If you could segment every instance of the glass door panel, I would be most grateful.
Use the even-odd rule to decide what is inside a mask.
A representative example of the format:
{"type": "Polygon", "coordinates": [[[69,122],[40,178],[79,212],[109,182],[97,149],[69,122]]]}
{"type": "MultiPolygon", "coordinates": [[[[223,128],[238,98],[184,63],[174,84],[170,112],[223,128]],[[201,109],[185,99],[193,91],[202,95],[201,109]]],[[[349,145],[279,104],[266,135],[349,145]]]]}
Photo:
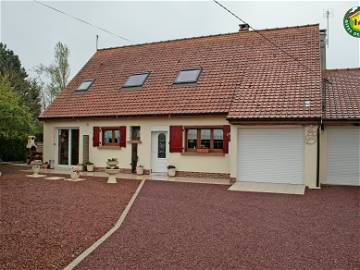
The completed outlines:
{"type": "Polygon", "coordinates": [[[67,129],[61,129],[59,130],[58,141],[58,163],[61,165],[68,165],[69,163],[69,130],[67,129]]]}
{"type": "Polygon", "coordinates": [[[71,165],[77,165],[79,162],[79,130],[77,129],[72,129],[71,132],[71,165]]]}

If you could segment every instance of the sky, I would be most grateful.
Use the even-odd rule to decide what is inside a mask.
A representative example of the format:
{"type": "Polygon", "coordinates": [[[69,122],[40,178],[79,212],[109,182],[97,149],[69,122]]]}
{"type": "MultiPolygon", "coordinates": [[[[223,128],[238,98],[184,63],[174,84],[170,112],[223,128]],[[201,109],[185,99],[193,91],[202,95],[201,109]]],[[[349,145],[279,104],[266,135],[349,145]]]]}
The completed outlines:
{"type": "MultiPolygon", "coordinates": [[[[127,38],[130,42],[108,34],[65,16],[45,7],[34,1],[1,1],[1,41],[17,54],[30,75],[34,75],[34,68],[41,63],[47,65],[53,61],[54,47],[58,40],[64,43],[71,49],[69,58],[72,78],[96,51],[96,35],[99,34],[99,48],[111,47],[197,36],[211,35],[238,31],[239,21],[211,1],[188,1],[184,2],[172,1],[119,1],[115,2],[95,1],[49,1],[43,2],[49,5],[127,38]]],[[[327,68],[348,68],[360,66],[360,39],[351,36],[345,32],[343,25],[343,17],[347,10],[354,6],[360,5],[360,2],[348,1],[323,1],[319,2],[307,1],[303,2],[287,1],[278,2],[268,1],[264,2],[252,1],[220,1],[256,29],[293,26],[319,23],[321,28],[326,28],[326,21],[324,14],[325,10],[330,10],[329,29],[329,46],[327,50],[327,68]]]]}

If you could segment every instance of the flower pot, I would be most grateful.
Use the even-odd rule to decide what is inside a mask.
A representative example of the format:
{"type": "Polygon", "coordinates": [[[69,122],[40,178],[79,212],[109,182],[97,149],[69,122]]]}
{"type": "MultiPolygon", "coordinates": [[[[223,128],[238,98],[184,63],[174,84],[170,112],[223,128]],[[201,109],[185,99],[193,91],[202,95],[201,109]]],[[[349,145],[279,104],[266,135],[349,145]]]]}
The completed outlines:
{"type": "Polygon", "coordinates": [[[110,184],[117,183],[116,176],[114,176],[120,172],[120,170],[118,167],[117,169],[113,168],[106,168],[104,172],[108,174],[108,178],[107,183],[112,183],[110,184]]]}
{"type": "Polygon", "coordinates": [[[199,153],[208,153],[209,151],[209,149],[203,148],[199,148],[195,150],[199,153]]]}
{"type": "Polygon", "coordinates": [[[36,160],[32,162],[32,169],[33,175],[39,175],[40,170],[42,165],[42,161],[40,160],[36,160]]]}
{"type": "Polygon", "coordinates": [[[87,165],[86,167],[88,172],[93,172],[94,170],[94,166],[92,163],[91,165],[87,165]]]}
{"type": "Polygon", "coordinates": [[[107,161],[106,163],[108,167],[114,167],[118,165],[118,161],[116,160],[114,161],[107,161]]]}
{"type": "Polygon", "coordinates": [[[139,175],[143,175],[144,173],[144,168],[141,166],[137,166],[136,169],[136,174],[139,175]]]}
{"type": "Polygon", "coordinates": [[[77,180],[79,178],[80,174],[80,172],[71,172],[70,177],[72,178],[70,179],[77,180]]]}
{"type": "Polygon", "coordinates": [[[168,176],[171,177],[175,177],[176,173],[176,169],[175,168],[172,168],[168,169],[168,176]]]}

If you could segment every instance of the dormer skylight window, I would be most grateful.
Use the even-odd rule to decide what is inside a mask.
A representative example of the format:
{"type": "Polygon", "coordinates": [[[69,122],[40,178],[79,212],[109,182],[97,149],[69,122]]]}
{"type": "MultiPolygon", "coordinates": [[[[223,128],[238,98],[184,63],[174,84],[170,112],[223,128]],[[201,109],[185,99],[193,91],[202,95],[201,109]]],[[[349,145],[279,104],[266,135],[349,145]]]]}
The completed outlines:
{"type": "Polygon", "coordinates": [[[87,91],[90,87],[92,84],[94,80],[84,80],[79,86],[76,90],[77,91],[87,91]]]}
{"type": "Polygon", "coordinates": [[[145,72],[143,73],[138,73],[130,75],[127,80],[123,86],[123,88],[132,87],[139,87],[143,86],[145,81],[148,77],[149,76],[149,72],[145,72]]]}
{"type": "Polygon", "coordinates": [[[188,69],[182,70],[178,73],[174,83],[176,84],[191,83],[196,83],[198,79],[201,72],[201,68],[195,68],[193,69],[188,69]]]}

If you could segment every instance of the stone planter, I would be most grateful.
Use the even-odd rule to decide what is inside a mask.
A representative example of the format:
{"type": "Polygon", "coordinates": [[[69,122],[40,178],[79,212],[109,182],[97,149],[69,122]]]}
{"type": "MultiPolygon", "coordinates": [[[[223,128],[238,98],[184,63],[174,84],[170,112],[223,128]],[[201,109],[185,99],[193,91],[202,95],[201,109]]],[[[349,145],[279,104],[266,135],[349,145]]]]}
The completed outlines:
{"type": "Polygon", "coordinates": [[[120,169],[118,168],[106,168],[105,171],[106,174],[108,174],[108,178],[107,183],[112,183],[110,184],[117,183],[116,176],[114,176],[120,172],[120,169]]]}
{"type": "Polygon", "coordinates": [[[36,160],[32,162],[32,168],[33,176],[38,176],[42,165],[42,161],[40,160],[36,160]]]}
{"type": "Polygon", "coordinates": [[[71,172],[70,176],[72,180],[75,180],[79,179],[80,173],[81,172],[71,172]]]}
{"type": "Polygon", "coordinates": [[[136,169],[136,174],[139,175],[143,175],[144,174],[144,170],[143,166],[137,166],[136,169]]]}
{"type": "Polygon", "coordinates": [[[109,161],[109,159],[106,163],[108,167],[116,167],[117,166],[119,162],[117,160],[113,161],[109,161]]]}
{"type": "Polygon", "coordinates": [[[169,168],[168,171],[168,176],[171,177],[175,177],[176,175],[176,169],[174,168],[169,168]]]}
{"type": "Polygon", "coordinates": [[[86,165],[86,168],[88,172],[93,172],[94,170],[94,165],[93,164],[89,165],[90,164],[86,165]]]}
{"type": "Polygon", "coordinates": [[[78,166],[74,166],[71,168],[70,177],[71,180],[79,180],[80,174],[80,172],[81,166],[77,165],[78,166]]]}

